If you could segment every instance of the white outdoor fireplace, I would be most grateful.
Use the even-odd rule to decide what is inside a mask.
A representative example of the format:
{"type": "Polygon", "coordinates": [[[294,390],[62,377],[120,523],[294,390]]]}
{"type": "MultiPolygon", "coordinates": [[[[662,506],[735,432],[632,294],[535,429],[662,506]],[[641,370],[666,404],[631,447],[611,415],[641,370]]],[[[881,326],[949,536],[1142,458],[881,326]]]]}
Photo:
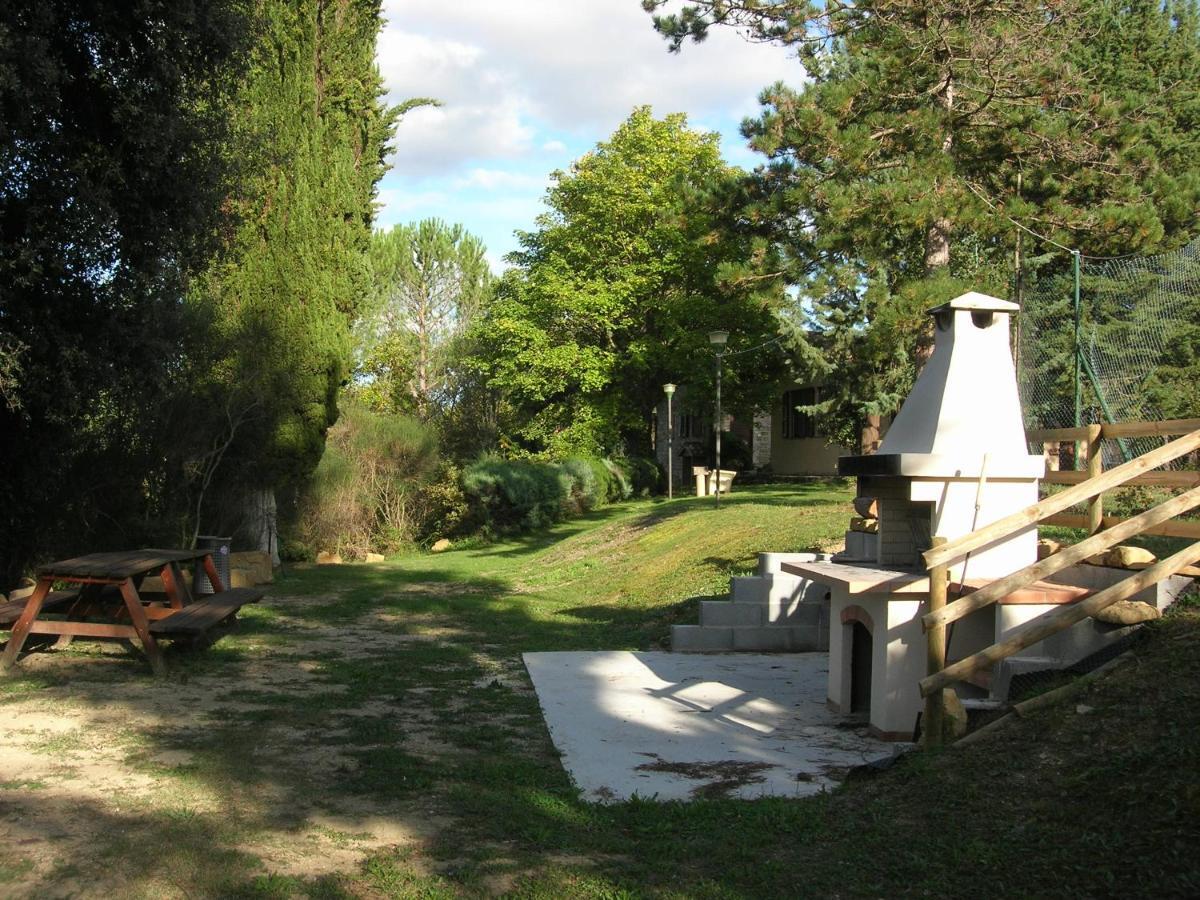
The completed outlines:
{"type": "MultiPolygon", "coordinates": [[[[954,538],[1037,502],[1038,480],[1045,469],[1044,458],[1028,454],[1009,341],[1010,317],[1017,305],[978,293],[968,293],[930,311],[936,326],[934,351],[894,420],[877,454],[840,458],[839,473],[859,476],[859,495],[878,499],[878,566],[924,569],[919,555],[929,548],[932,534],[954,538]]],[[[1013,537],[975,552],[967,563],[969,576],[990,577],[1006,574],[1036,559],[1036,530],[1033,526],[1013,537]]],[[[952,575],[961,576],[961,564],[952,575]]]]}
{"type": "MultiPolygon", "coordinates": [[[[854,563],[822,562],[787,564],[783,568],[831,588],[829,704],[845,713],[865,711],[874,734],[892,739],[910,739],[922,704],[917,683],[926,673],[925,640],[919,619],[928,601],[928,578],[921,557],[935,534],[953,539],[1035,503],[1045,459],[1028,454],[1009,339],[1011,316],[1017,305],[978,293],[968,293],[930,311],[936,326],[934,350],[875,455],[842,457],[838,472],[858,477],[859,496],[877,499],[878,539],[873,559],[854,563]]],[[[982,547],[950,570],[954,582],[989,580],[1008,574],[1036,560],[1036,528],[1032,526],[1010,538],[982,547]]],[[[997,638],[997,618],[990,609],[956,622],[949,649],[951,659],[982,648],[997,638]]]]}

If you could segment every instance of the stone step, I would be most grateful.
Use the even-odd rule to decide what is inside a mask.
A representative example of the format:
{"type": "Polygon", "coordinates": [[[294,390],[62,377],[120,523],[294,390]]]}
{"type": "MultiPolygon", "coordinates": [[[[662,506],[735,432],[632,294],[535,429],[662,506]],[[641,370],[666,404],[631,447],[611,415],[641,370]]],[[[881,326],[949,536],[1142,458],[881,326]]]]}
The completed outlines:
{"type": "Polygon", "coordinates": [[[809,652],[822,650],[820,636],[815,628],[784,626],[747,626],[732,628],[734,650],[740,651],[779,652],[809,652]]]}
{"type": "Polygon", "coordinates": [[[782,626],[718,626],[674,625],[672,629],[672,651],[677,652],[809,652],[822,650],[820,635],[814,628],[782,626]]]}
{"type": "Polygon", "coordinates": [[[673,652],[717,652],[733,650],[733,628],[695,625],[672,625],[671,648],[673,652]]]}
{"type": "Polygon", "coordinates": [[[820,602],[797,602],[772,598],[765,611],[765,624],[815,628],[828,626],[828,604],[820,602]]]}
{"type": "Polygon", "coordinates": [[[760,626],[766,623],[767,602],[752,603],[748,602],[735,602],[716,600],[705,600],[700,602],[700,612],[699,621],[701,626],[760,626]]]}
{"type": "Polygon", "coordinates": [[[772,579],[758,576],[735,576],[730,579],[730,596],[732,601],[736,603],[761,604],[766,602],[772,585],[772,579]]]}
{"type": "Polygon", "coordinates": [[[757,572],[758,576],[766,576],[782,574],[781,568],[782,564],[790,562],[814,562],[828,559],[828,554],[804,552],[783,553],[779,552],[759,552],[758,557],[757,572]]]}
{"type": "Polygon", "coordinates": [[[784,626],[821,627],[827,624],[828,605],[821,602],[807,602],[774,597],[769,600],[755,603],[745,601],[701,600],[699,624],[703,626],[784,626]]]}

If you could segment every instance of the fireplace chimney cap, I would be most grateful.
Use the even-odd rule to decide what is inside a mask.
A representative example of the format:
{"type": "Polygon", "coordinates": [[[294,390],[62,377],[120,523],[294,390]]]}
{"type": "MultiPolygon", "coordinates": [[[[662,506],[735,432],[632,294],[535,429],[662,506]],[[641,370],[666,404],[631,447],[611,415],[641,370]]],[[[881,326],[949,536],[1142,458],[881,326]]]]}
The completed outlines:
{"type": "Polygon", "coordinates": [[[950,309],[959,310],[984,311],[1011,313],[1017,312],[1021,309],[1017,304],[977,292],[971,291],[927,311],[931,316],[950,309]]]}

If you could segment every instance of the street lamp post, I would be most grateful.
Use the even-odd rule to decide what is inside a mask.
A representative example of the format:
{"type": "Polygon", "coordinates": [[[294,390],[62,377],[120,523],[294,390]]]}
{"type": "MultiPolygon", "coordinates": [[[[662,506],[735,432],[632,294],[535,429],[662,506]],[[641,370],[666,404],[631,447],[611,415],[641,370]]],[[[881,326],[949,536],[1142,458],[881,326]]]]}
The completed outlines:
{"type": "Polygon", "coordinates": [[[673,499],[673,427],[672,398],[676,388],[676,384],[668,383],[663,386],[667,399],[668,451],[667,457],[668,481],[668,500],[673,499]]]}
{"type": "Polygon", "coordinates": [[[719,510],[722,471],[721,466],[721,436],[722,424],[721,391],[722,361],[728,338],[728,331],[714,331],[709,333],[708,337],[714,351],[716,363],[716,433],[715,438],[716,476],[715,505],[719,510]]]}

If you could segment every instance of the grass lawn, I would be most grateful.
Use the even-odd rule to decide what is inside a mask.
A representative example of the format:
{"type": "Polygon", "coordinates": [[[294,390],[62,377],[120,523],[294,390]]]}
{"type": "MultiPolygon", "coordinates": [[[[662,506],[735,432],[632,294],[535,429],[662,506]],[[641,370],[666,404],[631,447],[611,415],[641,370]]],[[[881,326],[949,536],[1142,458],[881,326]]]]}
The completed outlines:
{"type": "Polygon", "coordinates": [[[240,629],[204,653],[170,655],[171,677],[156,682],[142,662],[113,647],[81,643],[71,650],[31,656],[0,684],[0,896],[243,897],[690,897],[1200,894],[1195,848],[1200,826],[1200,660],[1196,614],[1187,611],[1158,623],[1127,664],[1066,707],[1046,710],[968,749],[917,755],[880,776],[807,800],[581,803],[559,764],[519,657],[526,650],[663,647],[671,623],[696,621],[695,597],[724,594],[729,575],[751,570],[757,551],[814,549],[834,544],[850,513],[847,486],[813,484],[745,489],[729,497],[719,512],[700,500],[624,503],[533,537],[378,564],[290,570],[244,618],[240,629]]]}

